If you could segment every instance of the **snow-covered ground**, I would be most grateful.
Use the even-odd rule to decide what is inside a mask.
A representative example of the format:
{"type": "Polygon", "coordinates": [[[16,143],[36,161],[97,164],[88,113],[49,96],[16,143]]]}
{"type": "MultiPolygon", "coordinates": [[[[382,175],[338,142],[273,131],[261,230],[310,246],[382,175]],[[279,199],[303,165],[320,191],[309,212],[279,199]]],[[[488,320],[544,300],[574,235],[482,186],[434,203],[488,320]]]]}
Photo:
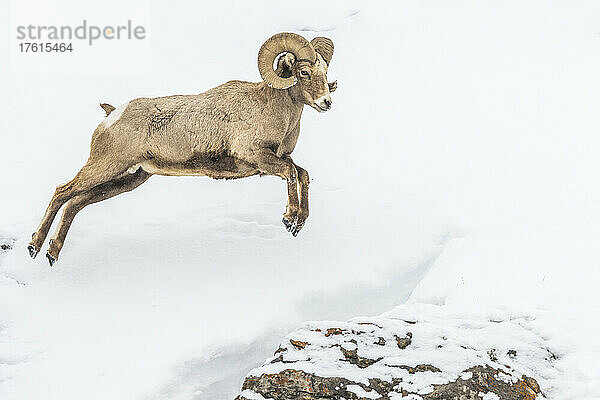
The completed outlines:
{"type": "Polygon", "coordinates": [[[476,316],[493,312],[527,317],[528,325],[559,356],[549,395],[556,399],[593,399],[600,393],[599,305],[600,228],[598,111],[600,104],[600,3],[592,1],[320,2],[184,2],[105,1],[83,6],[72,0],[52,1],[52,14],[42,2],[14,1],[0,3],[1,35],[0,54],[11,54],[9,67],[0,67],[0,238],[16,239],[13,250],[0,252],[0,399],[233,399],[245,374],[266,359],[284,336],[306,320],[344,320],[355,316],[380,314],[408,300],[407,308],[431,304],[476,316]],[[43,257],[30,261],[25,248],[56,185],[70,179],[86,160],[91,132],[102,119],[101,100],[116,105],[135,97],[199,92],[230,79],[259,80],[255,57],[262,40],[281,30],[332,37],[336,47],[328,78],[339,82],[332,110],[323,116],[307,108],[294,160],[311,173],[311,216],[300,236],[292,239],[279,221],[285,205],[285,186],[279,179],[267,177],[225,182],[199,178],[153,178],[137,190],[85,209],[77,216],[58,263],[50,270],[43,257]],[[100,25],[140,18],[149,34],[143,43],[101,43],[71,55],[28,55],[35,73],[19,73],[24,57],[15,54],[14,25],[78,23],[84,18],[100,25]],[[141,51],[152,60],[142,68],[126,58],[141,51]]]}

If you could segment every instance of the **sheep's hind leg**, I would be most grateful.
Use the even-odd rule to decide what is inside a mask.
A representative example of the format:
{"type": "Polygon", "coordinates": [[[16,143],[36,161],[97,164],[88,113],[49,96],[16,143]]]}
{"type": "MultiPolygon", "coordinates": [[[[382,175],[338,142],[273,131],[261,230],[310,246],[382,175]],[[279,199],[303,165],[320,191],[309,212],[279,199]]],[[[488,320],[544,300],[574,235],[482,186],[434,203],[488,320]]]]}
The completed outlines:
{"type": "Polygon", "coordinates": [[[76,178],[64,184],[57,187],[45,212],[37,231],[32,234],[32,239],[28,246],[29,255],[33,258],[36,257],[44,242],[54,219],[59,210],[68,199],[64,194],[69,190],[76,178]]]}
{"type": "Polygon", "coordinates": [[[130,191],[136,188],[146,181],[152,175],[140,169],[133,174],[124,176],[99,185],[82,194],[76,196],[67,202],[55,234],[51,241],[46,256],[51,267],[58,258],[59,254],[62,249],[68,231],[77,213],[87,206],[91,204],[106,200],[122,193],[130,191]]]}
{"type": "Polygon", "coordinates": [[[35,258],[40,250],[46,238],[53,221],[60,208],[69,200],[73,197],[86,191],[100,184],[111,180],[117,177],[126,171],[128,165],[119,163],[109,159],[103,160],[99,160],[89,159],[88,161],[71,181],[57,187],[44,215],[37,231],[32,235],[32,239],[28,246],[28,250],[31,257],[35,258]]]}

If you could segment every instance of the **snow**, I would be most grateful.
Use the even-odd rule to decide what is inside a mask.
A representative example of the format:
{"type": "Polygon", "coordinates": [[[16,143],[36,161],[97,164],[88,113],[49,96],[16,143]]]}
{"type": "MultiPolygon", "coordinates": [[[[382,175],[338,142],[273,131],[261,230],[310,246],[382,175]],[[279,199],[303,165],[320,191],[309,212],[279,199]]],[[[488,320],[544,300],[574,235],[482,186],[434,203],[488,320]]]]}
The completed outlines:
{"type": "Polygon", "coordinates": [[[416,287],[409,300],[410,304],[430,303],[467,309],[505,310],[528,319],[531,330],[547,341],[547,345],[557,355],[556,368],[562,372],[557,377],[555,398],[565,398],[571,395],[582,398],[593,398],[600,388],[597,378],[600,374],[600,365],[597,360],[600,353],[600,346],[597,341],[598,321],[591,317],[600,303],[598,294],[595,288],[598,277],[597,267],[600,254],[595,246],[589,241],[598,233],[595,228],[573,228],[564,225],[562,230],[557,231],[549,229],[539,230],[532,229],[508,235],[504,232],[481,234],[455,240],[447,245],[444,252],[425,278],[416,287]]]}
{"type": "Polygon", "coordinates": [[[361,398],[372,399],[376,399],[380,397],[375,391],[368,392],[361,387],[357,385],[348,385],[347,388],[348,391],[354,393],[361,398]]]}
{"type": "MultiPolygon", "coordinates": [[[[1,143],[0,148],[0,239],[13,242],[14,249],[0,252],[0,399],[231,399],[238,393],[243,377],[271,354],[281,339],[307,320],[342,321],[363,315],[385,317],[387,312],[427,323],[482,352],[493,338],[499,354],[516,346],[524,368],[540,381],[548,399],[592,399],[600,390],[600,346],[597,341],[600,273],[598,159],[600,4],[591,1],[421,2],[305,1],[302,5],[277,2],[205,3],[176,0],[167,4],[110,0],[82,6],[72,0],[47,3],[14,0],[0,4],[0,26],[10,32],[10,40],[0,42],[0,52],[9,56],[10,69],[0,68],[1,143]],[[272,33],[284,30],[331,37],[336,47],[328,76],[339,83],[331,111],[323,115],[306,108],[294,160],[311,174],[311,216],[298,238],[291,238],[280,221],[285,205],[285,186],[279,179],[266,177],[227,182],[198,178],[155,177],[135,191],[87,208],[77,216],[57,264],[50,270],[42,254],[32,262],[25,248],[56,186],[70,179],[86,160],[92,131],[105,117],[97,103],[121,104],[136,97],[200,92],[230,79],[259,80],[255,63],[258,46],[272,33]],[[57,21],[75,25],[92,16],[99,26],[130,18],[146,26],[147,38],[141,42],[98,42],[68,55],[18,54],[14,26],[57,21]],[[557,358],[550,367],[534,367],[540,348],[550,349],[557,358]]],[[[424,342],[410,361],[429,358],[424,342]]]]}
{"type": "Polygon", "coordinates": [[[249,400],[265,400],[265,398],[261,395],[254,392],[250,390],[245,390],[241,392],[241,395],[248,399],[249,400]]]}
{"type": "Polygon", "coordinates": [[[489,392],[487,393],[479,393],[479,395],[482,399],[483,400],[500,400],[499,396],[493,393],[489,392]]]}

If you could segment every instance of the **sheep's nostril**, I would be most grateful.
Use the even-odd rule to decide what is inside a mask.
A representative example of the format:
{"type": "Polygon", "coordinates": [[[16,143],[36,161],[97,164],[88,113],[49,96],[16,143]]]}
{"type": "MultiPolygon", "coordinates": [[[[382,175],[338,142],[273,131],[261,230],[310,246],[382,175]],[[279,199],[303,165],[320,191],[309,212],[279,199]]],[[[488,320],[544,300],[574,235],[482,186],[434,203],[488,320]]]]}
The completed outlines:
{"type": "Polygon", "coordinates": [[[330,100],[326,99],[324,99],[324,102],[327,108],[330,108],[332,103],[331,102],[330,100]]]}

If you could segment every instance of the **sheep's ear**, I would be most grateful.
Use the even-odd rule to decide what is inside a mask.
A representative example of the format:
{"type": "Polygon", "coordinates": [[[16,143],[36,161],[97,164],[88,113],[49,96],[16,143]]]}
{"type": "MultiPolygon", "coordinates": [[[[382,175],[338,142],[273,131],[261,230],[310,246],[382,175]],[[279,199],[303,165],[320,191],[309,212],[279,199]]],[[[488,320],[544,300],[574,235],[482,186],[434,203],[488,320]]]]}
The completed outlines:
{"type": "Polygon", "coordinates": [[[311,44],[316,52],[320,54],[328,65],[330,64],[334,51],[334,46],[332,40],[328,38],[324,37],[316,37],[310,41],[311,44]]]}
{"type": "Polygon", "coordinates": [[[293,72],[293,65],[295,62],[295,56],[291,53],[288,53],[281,55],[277,61],[277,68],[275,71],[278,76],[283,78],[287,78],[292,76],[293,72]]]}
{"type": "Polygon", "coordinates": [[[332,93],[337,89],[337,79],[336,81],[329,83],[328,84],[329,88],[329,92],[332,93]]]}

